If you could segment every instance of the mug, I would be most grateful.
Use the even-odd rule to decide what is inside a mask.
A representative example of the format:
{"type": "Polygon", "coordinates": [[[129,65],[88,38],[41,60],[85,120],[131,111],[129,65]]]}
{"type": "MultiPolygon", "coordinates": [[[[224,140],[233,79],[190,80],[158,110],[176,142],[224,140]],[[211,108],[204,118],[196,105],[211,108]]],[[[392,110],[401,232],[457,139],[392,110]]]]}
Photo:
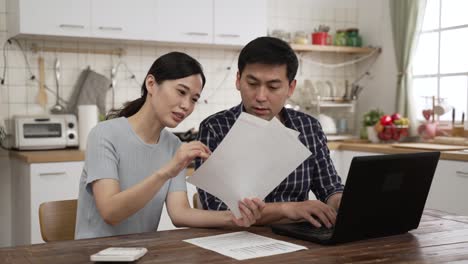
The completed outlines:
{"type": "Polygon", "coordinates": [[[313,33],[312,34],[312,44],[315,45],[331,45],[332,43],[332,36],[327,33],[329,32],[315,32],[313,33]]]}
{"type": "Polygon", "coordinates": [[[442,104],[435,105],[433,110],[435,114],[439,115],[440,116],[445,114],[451,111],[452,111],[452,107],[449,105],[445,103],[440,103],[442,104]]]}

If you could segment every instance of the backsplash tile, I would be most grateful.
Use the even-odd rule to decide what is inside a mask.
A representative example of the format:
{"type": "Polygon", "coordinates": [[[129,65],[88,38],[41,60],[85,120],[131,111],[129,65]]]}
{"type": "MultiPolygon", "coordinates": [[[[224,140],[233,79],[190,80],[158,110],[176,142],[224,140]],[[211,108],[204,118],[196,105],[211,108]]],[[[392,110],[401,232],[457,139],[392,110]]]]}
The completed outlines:
{"type": "MultiPolygon", "coordinates": [[[[55,102],[55,95],[47,90],[48,102],[45,110],[36,103],[36,97],[38,90],[38,57],[42,56],[45,60],[46,76],[46,85],[55,92],[54,62],[56,58],[60,58],[61,66],[60,95],[64,100],[68,99],[81,72],[88,67],[110,78],[111,70],[120,62],[116,78],[117,83],[114,92],[115,106],[112,105],[112,93],[110,89],[106,99],[106,108],[121,107],[125,102],[139,97],[141,86],[147,71],[156,58],[168,52],[176,50],[185,52],[199,60],[204,68],[207,80],[202,96],[193,114],[177,127],[175,131],[185,131],[191,128],[197,128],[201,120],[218,111],[234,106],[240,102],[240,95],[234,86],[237,69],[237,58],[240,51],[213,47],[185,47],[146,43],[121,43],[78,41],[60,41],[33,39],[35,40],[20,40],[21,45],[25,48],[28,61],[36,80],[30,80],[30,75],[23,56],[16,43],[6,44],[6,53],[8,61],[6,83],[0,87],[0,123],[15,114],[45,114],[55,102]],[[36,54],[29,50],[32,44],[42,47],[60,47],[86,49],[96,49],[123,48],[126,54],[120,58],[115,55],[100,55],[88,53],[65,53],[43,52],[36,54]]],[[[341,1],[337,0],[269,0],[268,5],[268,26],[270,32],[275,29],[290,31],[292,37],[295,31],[302,30],[309,35],[320,24],[330,25],[332,35],[337,28],[357,26],[358,12],[356,0],[341,1]]],[[[297,75],[299,82],[307,78],[314,80],[332,80],[341,86],[345,79],[353,80],[357,72],[354,65],[332,70],[303,61],[297,75]]],[[[325,63],[336,63],[348,58],[343,55],[318,53],[299,53],[298,55],[308,59],[325,63]]],[[[5,0],[0,0],[0,43],[7,41],[6,26],[5,0]]]]}

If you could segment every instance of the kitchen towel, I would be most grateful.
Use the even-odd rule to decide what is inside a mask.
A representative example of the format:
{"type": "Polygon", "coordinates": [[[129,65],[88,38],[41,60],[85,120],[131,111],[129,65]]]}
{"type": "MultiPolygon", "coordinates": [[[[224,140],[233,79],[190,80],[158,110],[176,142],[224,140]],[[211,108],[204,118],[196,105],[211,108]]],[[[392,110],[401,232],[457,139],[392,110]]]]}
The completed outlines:
{"type": "Polygon", "coordinates": [[[86,149],[87,139],[88,135],[91,130],[98,122],[98,109],[96,105],[79,105],[78,108],[78,117],[79,139],[79,148],[80,150],[84,150],[86,149]]]}
{"type": "Polygon", "coordinates": [[[110,87],[111,81],[105,76],[101,74],[97,73],[89,68],[86,68],[80,75],[74,87],[73,93],[69,99],[68,111],[69,113],[78,114],[78,105],[97,105],[100,115],[105,116],[106,112],[105,105],[106,95],[110,87]]]}

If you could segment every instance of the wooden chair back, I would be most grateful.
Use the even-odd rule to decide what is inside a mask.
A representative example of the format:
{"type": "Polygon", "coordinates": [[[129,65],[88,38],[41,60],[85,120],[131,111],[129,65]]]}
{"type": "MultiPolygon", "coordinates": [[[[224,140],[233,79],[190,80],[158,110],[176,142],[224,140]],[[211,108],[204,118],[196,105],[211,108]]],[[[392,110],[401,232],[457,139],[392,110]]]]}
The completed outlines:
{"type": "Polygon", "coordinates": [[[72,200],[54,201],[42,203],[39,208],[39,218],[41,235],[43,240],[47,242],[69,240],[74,240],[76,218],[77,208],[77,200],[72,200]]]}

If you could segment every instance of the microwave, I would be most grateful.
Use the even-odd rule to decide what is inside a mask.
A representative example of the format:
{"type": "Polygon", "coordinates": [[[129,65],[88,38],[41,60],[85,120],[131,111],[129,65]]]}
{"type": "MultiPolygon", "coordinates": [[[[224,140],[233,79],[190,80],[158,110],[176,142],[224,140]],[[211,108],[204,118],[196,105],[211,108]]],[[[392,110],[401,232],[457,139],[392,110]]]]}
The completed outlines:
{"type": "Polygon", "coordinates": [[[61,149],[69,147],[75,147],[79,146],[77,121],[76,116],[71,114],[63,114],[61,115],[33,116],[15,116],[10,120],[13,138],[12,143],[12,147],[21,150],[34,150],[57,149],[61,149]]]}

